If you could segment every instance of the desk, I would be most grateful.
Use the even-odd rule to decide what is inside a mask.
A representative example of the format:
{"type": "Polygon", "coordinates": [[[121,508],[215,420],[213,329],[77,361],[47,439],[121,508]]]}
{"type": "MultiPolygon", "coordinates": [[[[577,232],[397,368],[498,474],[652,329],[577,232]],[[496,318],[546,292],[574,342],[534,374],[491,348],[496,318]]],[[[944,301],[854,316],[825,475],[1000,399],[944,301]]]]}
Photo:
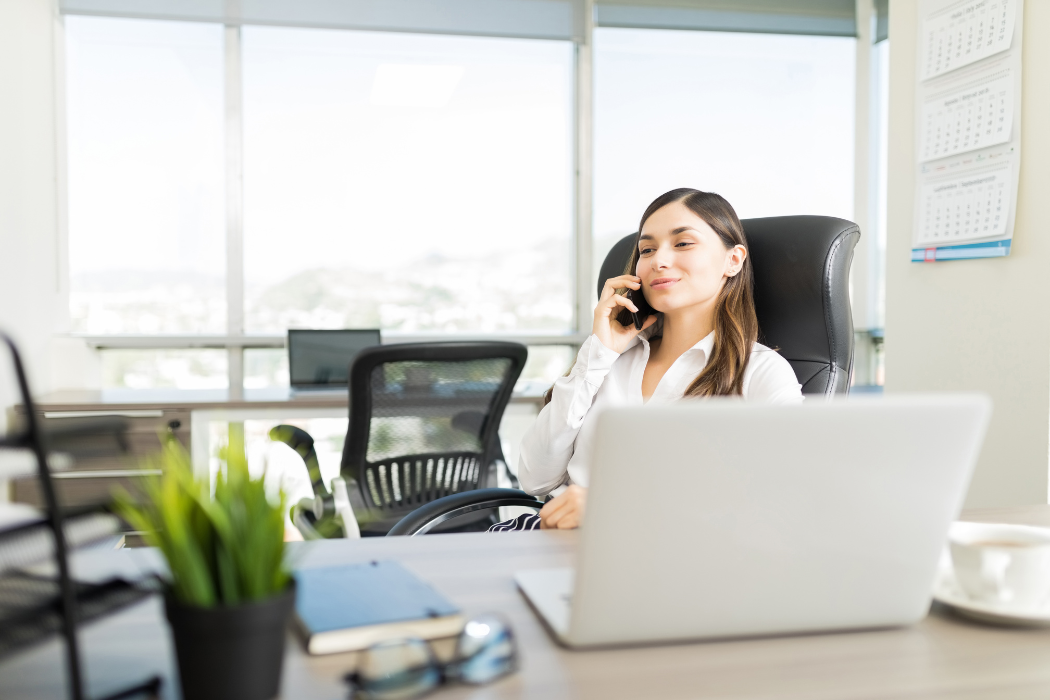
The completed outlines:
{"type": "MultiPolygon", "coordinates": [[[[134,492],[142,475],[139,463],[142,457],[159,449],[157,434],[170,429],[190,451],[195,470],[204,475],[214,466],[212,458],[216,445],[211,442],[211,424],[250,421],[290,422],[321,418],[347,419],[348,399],[346,392],[292,395],[287,387],[245,390],[243,399],[231,400],[225,390],[125,390],[56,392],[39,397],[36,407],[45,424],[70,418],[100,416],[121,416],[128,419],[131,459],[116,461],[112,459],[74,463],[71,473],[61,475],[59,486],[60,495],[69,506],[104,499],[117,483],[134,492]]],[[[542,405],[542,396],[514,395],[506,410],[499,430],[508,464],[517,465],[517,445],[542,405]]],[[[40,506],[41,499],[35,477],[13,481],[12,500],[40,506]]],[[[341,448],[326,441],[316,447],[322,470],[327,477],[337,472],[341,448]]],[[[310,495],[309,481],[304,470],[297,482],[300,492],[295,497],[310,495]]],[[[301,469],[301,462],[290,453],[282,468],[301,469]]],[[[336,435],[314,437],[330,437],[340,442],[345,430],[345,422],[336,435]]],[[[250,452],[253,465],[258,457],[250,452]]]]}
{"type": "MultiPolygon", "coordinates": [[[[432,696],[437,700],[460,698],[780,698],[866,699],[871,698],[986,698],[1000,700],[1050,697],[1050,631],[1006,629],[984,626],[957,618],[936,604],[927,618],[913,627],[888,630],[579,652],[561,649],[551,639],[513,584],[512,575],[518,569],[571,565],[577,544],[577,532],[541,532],[470,534],[305,543],[297,547],[302,566],[320,566],[388,558],[399,559],[471,614],[498,610],[509,618],[520,641],[522,663],[520,672],[487,687],[449,687],[432,696]]],[[[171,652],[159,602],[151,599],[89,628],[82,636],[88,652],[88,674],[95,695],[155,671],[172,678],[171,652]]],[[[288,639],[282,698],[335,700],[347,696],[339,679],[351,661],[350,655],[307,657],[296,639],[288,639]]],[[[58,644],[47,644],[0,664],[0,696],[6,700],[62,698],[58,644]]],[[[1050,505],[965,512],[964,520],[1050,525],[1050,505]]],[[[108,553],[106,566],[133,566],[131,559],[153,554],[150,549],[108,553]]],[[[165,683],[165,698],[176,698],[169,681],[165,683]]]]}

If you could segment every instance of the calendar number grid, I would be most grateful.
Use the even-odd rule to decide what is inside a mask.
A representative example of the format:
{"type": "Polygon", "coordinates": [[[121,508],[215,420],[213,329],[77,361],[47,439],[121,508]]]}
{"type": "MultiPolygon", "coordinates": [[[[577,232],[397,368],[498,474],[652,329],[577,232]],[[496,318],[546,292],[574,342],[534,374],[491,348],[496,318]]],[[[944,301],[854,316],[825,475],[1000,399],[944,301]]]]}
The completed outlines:
{"type": "Polygon", "coordinates": [[[988,173],[954,181],[928,184],[924,189],[924,211],[920,222],[923,244],[948,245],[961,241],[999,236],[1005,233],[1007,220],[1007,204],[1009,200],[1006,172],[988,173]]]}

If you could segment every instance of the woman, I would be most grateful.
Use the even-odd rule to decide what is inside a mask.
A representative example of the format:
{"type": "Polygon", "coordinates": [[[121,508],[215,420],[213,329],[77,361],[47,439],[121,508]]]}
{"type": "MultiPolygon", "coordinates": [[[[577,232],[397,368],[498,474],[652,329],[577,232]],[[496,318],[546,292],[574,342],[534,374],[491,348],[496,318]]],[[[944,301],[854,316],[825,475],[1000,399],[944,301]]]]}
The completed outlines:
{"type": "Polygon", "coordinates": [[[493,526],[493,530],[579,527],[585,511],[590,456],[597,409],[625,405],[662,404],[685,398],[734,395],[774,403],[801,403],[801,388],[788,362],[774,351],[756,342],[758,330],[753,298],[753,274],[742,226],[732,206],[722,196],[691,189],[676,189],[657,198],[643,214],[634,251],[624,275],[606,281],[594,315],[592,334],[584,343],[570,372],[553,385],[536,420],[521,442],[518,476],[523,489],[534,495],[553,495],[537,516],[528,515],[493,526]],[[625,294],[629,290],[640,291],[657,314],[650,315],[638,331],[630,314],[640,310],[625,294]]]}

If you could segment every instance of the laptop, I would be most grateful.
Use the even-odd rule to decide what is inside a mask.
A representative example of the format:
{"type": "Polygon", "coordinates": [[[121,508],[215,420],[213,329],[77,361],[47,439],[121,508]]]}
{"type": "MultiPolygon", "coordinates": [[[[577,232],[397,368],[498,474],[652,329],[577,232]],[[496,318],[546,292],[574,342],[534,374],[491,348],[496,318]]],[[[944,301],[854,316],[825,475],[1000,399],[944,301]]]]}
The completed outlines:
{"type": "Polygon", "coordinates": [[[379,345],[381,341],[380,331],[376,329],[305,330],[290,329],[287,342],[289,362],[290,385],[293,393],[326,391],[343,393],[347,392],[349,367],[357,353],[365,348],[379,345]]]}
{"type": "Polygon", "coordinates": [[[949,526],[961,509],[991,412],[991,401],[983,395],[932,395],[807,402],[797,406],[770,406],[723,398],[664,407],[611,409],[599,415],[586,514],[574,569],[523,570],[515,575],[517,585],[559,641],[575,648],[887,627],[913,624],[927,615],[937,566],[949,526]]]}

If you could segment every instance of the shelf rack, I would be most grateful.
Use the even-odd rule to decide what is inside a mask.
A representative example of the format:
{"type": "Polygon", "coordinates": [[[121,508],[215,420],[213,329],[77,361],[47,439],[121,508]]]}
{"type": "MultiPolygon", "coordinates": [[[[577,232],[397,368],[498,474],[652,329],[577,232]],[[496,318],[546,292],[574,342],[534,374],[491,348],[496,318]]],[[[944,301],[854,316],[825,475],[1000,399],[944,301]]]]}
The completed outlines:
{"type": "MultiPolygon", "coordinates": [[[[19,395],[25,409],[22,425],[0,437],[0,450],[28,450],[33,456],[46,510],[40,517],[24,519],[0,530],[0,658],[58,633],[63,638],[69,697],[73,700],[87,700],[77,632],[79,624],[102,617],[151,594],[149,590],[120,579],[98,583],[77,581],[72,578],[68,555],[71,550],[115,534],[120,524],[115,517],[97,508],[64,513],[58,502],[46,447],[19,351],[11,338],[0,331],[0,345],[6,346],[10,354],[19,395]]],[[[117,700],[139,696],[158,697],[162,678],[155,676],[98,700],[117,700]]]]}

